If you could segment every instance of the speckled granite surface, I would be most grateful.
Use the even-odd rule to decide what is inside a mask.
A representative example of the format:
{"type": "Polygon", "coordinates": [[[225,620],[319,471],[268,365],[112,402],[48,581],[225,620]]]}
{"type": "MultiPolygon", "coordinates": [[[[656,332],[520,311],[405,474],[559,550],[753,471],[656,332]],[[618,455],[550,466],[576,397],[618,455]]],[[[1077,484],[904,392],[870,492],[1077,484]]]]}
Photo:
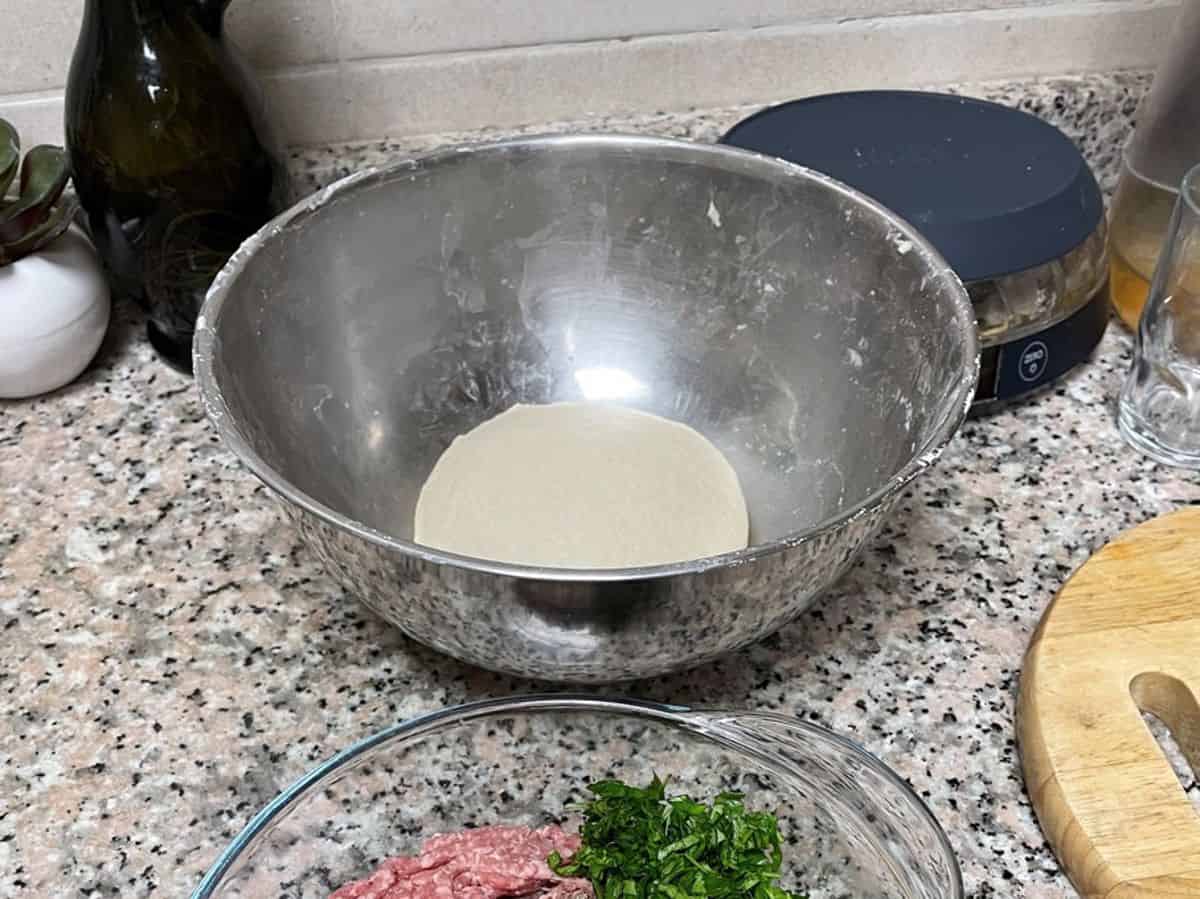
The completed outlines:
{"type": "MultiPolygon", "coordinates": [[[[448,661],[404,640],[338,591],[299,544],[259,485],[223,450],[203,416],[192,384],[154,361],[132,312],[119,315],[97,363],[73,386],[36,402],[0,403],[0,579],[0,896],[186,896],[226,841],[280,788],[333,751],[399,718],[455,702],[532,688],[448,661]]],[[[839,586],[800,620],[766,642],[695,672],[625,687],[627,694],[676,702],[784,710],[851,734],[901,772],[931,804],[951,837],[972,896],[1072,896],[1031,815],[1021,787],[1011,722],[1020,658],[1039,614],[1066,576],[1104,542],[1128,526],[1200,498],[1200,477],[1145,462],[1118,440],[1109,408],[1129,359],[1129,338],[1114,326],[1093,363],[1057,388],[1024,405],[969,423],[936,469],[917,483],[865,558],[839,586]]],[[[1107,185],[1145,77],[1119,76],[977,89],[1046,115],[1084,143],[1107,185]]],[[[293,161],[308,184],[442,139],[306,151],[293,161]]],[[[600,127],[712,138],[744,110],[588,123],[600,127]]]]}
{"type": "MultiPolygon", "coordinates": [[[[949,89],[1019,107],[1055,123],[1079,143],[1094,167],[1103,188],[1109,193],[1115,185],[1120,151],[1131,131],[1136,105],[1149,86],[1149,76],[1138,73],[1118,73],[1113,75],[965,85],[949,89]]],[[[647,133],[692,140],[715,141],[733,125],[760,107],[747,106],[716,110],[697,110],[684,113],[651,113],[639,116],[596,118],[531,126],[502,132],[492,131],[433,135],[415,139],[377,141],[295,151],[292,157],[293,172],[302,187],[317,187],[366,165],[377,165],[396,158],[403,158],[435,146],[541,133],[591,131],[647,133]]]]}

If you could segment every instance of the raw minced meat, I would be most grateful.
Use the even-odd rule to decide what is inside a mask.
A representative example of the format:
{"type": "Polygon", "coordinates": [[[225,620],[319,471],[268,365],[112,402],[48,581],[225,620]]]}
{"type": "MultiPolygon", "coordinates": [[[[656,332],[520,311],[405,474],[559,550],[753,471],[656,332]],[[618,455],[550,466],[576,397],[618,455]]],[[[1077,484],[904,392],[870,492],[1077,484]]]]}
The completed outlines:
{"type": "Polygon", "coordinates": [[[580,846],[580,837],[553,826],[537,829],[515,826],[492,826],[432,837],[424,842],[418,856],[391,858],[368,878],[340,887],[330,899],[498,899],[536,896],[540,899],[592,899],[594,893],[588,880],[559,877],[548,867],[547,858],[555,850],[565,859],[574,854],[580,846]]]}

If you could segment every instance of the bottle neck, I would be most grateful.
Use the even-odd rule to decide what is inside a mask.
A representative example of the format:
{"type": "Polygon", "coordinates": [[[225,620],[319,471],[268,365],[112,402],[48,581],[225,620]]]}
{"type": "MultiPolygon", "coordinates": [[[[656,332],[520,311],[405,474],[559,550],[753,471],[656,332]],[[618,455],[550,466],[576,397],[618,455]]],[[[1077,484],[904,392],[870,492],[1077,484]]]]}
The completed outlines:
{"type": "Polygon", "coordinates": [[[139,31],[154,23],[179,14],[191,15],[208,31],[215,36],[220,36],[224,11],[231,0],[88,0],[85,15],[111,37],[127,34],[132,30],[139,31]]]}
{"type": "Polygon", "coordinates": [[[88,0],[85,13],[87,20],[85,27],[90,26],[94,33],[102,34],[110,40],[117,40],[142,31],[150,24],[163,18],[166,12],[164,0],[88,0]]]}

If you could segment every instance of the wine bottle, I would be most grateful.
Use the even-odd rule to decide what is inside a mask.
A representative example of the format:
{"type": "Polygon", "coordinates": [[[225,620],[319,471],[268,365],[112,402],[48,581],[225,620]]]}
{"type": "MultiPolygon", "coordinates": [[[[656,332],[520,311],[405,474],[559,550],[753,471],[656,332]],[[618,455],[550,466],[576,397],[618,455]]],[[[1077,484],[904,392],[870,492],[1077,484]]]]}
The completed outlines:
{"type": "Polygon", "coordinates": [[[162,358],[180,369],[191,371],[190,347],[197,313],[211,280],[244,239],[281,210],[289,199],[286,171],[252,76],[222,32],[223,15],[230,0],[88,0],[67,83],[65,118],[66,141],[76,190],[115,296],[134,300],[147,309],[149,339],[162,358]]]}

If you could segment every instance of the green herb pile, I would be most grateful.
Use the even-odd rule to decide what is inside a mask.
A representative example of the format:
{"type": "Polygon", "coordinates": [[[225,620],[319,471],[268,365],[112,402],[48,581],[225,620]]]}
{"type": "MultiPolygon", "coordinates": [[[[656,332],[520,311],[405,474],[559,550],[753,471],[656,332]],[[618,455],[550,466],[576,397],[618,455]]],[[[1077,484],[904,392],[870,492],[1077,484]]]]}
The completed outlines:
{"type": "Polygon", "coordinates": [[[722,793],[710,805],[684,796],[667,798],[665,784],[656,777],[645,789],[610,780],[588,786],[595,797],[583,804],[582,848],[566,863],[557,852],[549,857],[550,868],[560,876],[590,879],[598,899],[731,899],[748,896],[754,899],[804,899],[777,886],[782,864],[781,839],[776,818],[768,813],[747,811],[737,793],[722,793]]]}

